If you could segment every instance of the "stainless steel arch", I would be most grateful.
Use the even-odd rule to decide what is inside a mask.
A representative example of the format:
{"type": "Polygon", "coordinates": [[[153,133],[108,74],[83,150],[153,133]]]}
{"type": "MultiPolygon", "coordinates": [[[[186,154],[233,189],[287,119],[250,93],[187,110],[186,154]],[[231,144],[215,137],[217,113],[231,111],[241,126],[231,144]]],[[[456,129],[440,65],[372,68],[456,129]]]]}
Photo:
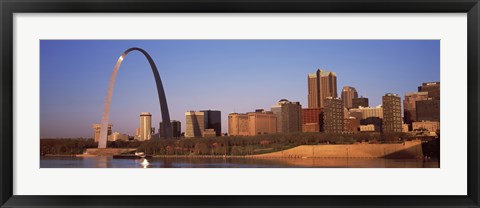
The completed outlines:
{"type": "Polygon", "coordinates": [[[155,79],[159,100],[162,117],[162,121],[164,125],[164,131],[161,135],[165,135],[166,138],[172,138],[172,128],[170,120],[166,98],[161,79],[156,66],[153,60],[149,54],[144,50],[140,48],[134,47],[126,50],[118,59],[114,68],[111,76],[109,85],[104,106],[104,110],[102,118],[99,143],[97,148],[106,148],[107,142],[107,130],[109,122],[109,114],[112,96],[115,80],[117,73],[122,62],[126,55],[132,51],[138,51],[142,53],[147,59],[150,65],[155,79]]]}

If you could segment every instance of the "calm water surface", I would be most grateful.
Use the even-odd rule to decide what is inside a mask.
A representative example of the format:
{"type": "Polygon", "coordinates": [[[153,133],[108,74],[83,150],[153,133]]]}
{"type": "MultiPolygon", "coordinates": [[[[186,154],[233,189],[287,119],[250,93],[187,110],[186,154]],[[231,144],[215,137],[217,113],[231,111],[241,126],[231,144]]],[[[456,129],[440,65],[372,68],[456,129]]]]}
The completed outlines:
{"type": "Polygon", "coordinates": [[[241,158],[152,158],[148,159],[149,165],[142,164],[143,159],[114,159],[111,157],[104,157],[100,156],[92,157],[49,156],[41,157],[40,164],[40,168],[439,168],[439,161],[435,159],[426,161],[413,159],[379,159],[381,158],[369,159],[358,158],[352,159],[309,158],[287,159],[263,159],[241,158]]]}

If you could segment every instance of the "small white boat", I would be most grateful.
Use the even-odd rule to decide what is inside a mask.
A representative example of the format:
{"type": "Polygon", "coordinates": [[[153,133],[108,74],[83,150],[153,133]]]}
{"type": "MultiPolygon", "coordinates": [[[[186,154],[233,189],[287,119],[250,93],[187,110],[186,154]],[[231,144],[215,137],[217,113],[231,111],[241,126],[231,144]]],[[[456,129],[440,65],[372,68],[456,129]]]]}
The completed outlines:
{"type": "Polygon", "coordinates": [[[144,167],[149,165],[150,164],[147,159],[143,159],[143,160],[141,164],[143,167],[144,165],[144,167]]]}

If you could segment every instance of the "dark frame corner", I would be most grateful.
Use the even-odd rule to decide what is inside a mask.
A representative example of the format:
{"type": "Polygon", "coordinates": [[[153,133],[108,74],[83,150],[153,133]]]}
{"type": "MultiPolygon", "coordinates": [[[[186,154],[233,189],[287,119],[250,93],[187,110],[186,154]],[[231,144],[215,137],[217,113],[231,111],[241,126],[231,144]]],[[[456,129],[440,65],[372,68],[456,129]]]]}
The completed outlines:
{"type": "Polygon", "coordinates": [[[478,125],[480,113],[479,109],[480,53],[480,26],[480,9],[479,0],[413,0],[409,1],[387,0],[332,0],[258,0],[254,1],[242,0],[225,1],[219,0],[143,0],[137,2],[133,0],[92,0],[88,1],[74,0],[0,0],[1,21],[0,48],[1,79],[0,84],[0,113],[2,125],[0,129],[0,203],[1,207],[104,207],[108,206],[133,207],[210,207],[214,206],[259,207],[364,207],[378,206],[383,207],[389,206],[404,207],[480,207],[479,180],[479,154],[480,146],[478,141],[480,137],[478,125]],[[262,12],[271,13],[286,12],[293,13],[318,12],[341,13],[346,12],[367,13],[386,13],[390,12],[403,13],[467,13],[468,23],[468,182],[468,195],[464,196],[23,196],[13,195],[13,92],[13,13],[41,13],[100,12],[104,13],[123,12],[174,12],[178,13],[193,12],[262,12]]]}

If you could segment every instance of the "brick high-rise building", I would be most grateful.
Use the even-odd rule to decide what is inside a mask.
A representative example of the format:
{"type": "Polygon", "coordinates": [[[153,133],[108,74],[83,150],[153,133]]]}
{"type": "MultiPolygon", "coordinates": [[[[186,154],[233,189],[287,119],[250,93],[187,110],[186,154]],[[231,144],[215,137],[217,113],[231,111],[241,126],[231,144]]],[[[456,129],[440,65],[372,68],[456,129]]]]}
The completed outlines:
{"type": "Polygon", "coordinates": [[[410,125],[412,122],[417,121],[416,112],[416,103],[417,101],[426,100],[428,97],[428,92],[417,92],[413,93],[409,93],[405,94],[405,98],[403,102],[404,112],[404,116],[403,118],[405,123],[410,125]]]}
{"type": "Polygon", "coordinates": [[[324,101],[326,97],[337,97],[337,82],[336,73],[318,69],[316,73],[312,73],[308,74],[308,108],[319,108],[324,107],[324,101]]]}
{"type": "Polygon", "coordinates": [[[342,92],[341,97],[344,103],[344,107],[348,109],[352,108],[353,106],[353,102],[352,102],[354,98],[358,98],[358,94],[355,88],[353,87],[348,86],[344,86],[342,90],[342,92]]]}
{"type": "Polygon", "coordinates": [[[299,102],[291,102],[285,99],[281,99],[276,105],[271,107],[271,111],[277,116],[277,132],[281,133],[285,133],[302,132],[302,107],[299,102]]]}
{"type": "Polygon", "coordinates": [[[387,93],[382,97],[383,111],[383,132],[387,133],[398,132],[402,132],[402,125],[401,104],[401,98],[396,94],[391,93],[387,93]]]}
{"type": "Polygon", "coordinates": [[[418,87],[418,92],[428,92],[428,97],[429,97],[436,100],[440,100],[440,82],[427,82],[421,84],[423,85],[418,87]]]}
{"type": "Polygon", "coordinates": [[[369,107],[369,102],[368,98],[362,97],[358,98],[353,98],[352,101],[352,108],[367,107],[369,107]]]}
{"type": "Polygon", "coordinates": [[[419,101],[416,102],[416,113],[417,121],[440,121],[440,100],[437,100],[433,98],[428,98],[427,100],[423,100],[419,101]]]}
{"type": "Polygon", "coordinates": [[[419,101],[416,102],[416,113],[417,121],[440,121],[440,82],[427,82],[418,87],[418,90],[422,92],[428,92],[428,99],[423,100],[419,101]]]}
{"type": "Polygon", "coordinates": [[[344,112],[343,101],[339,98],[328,97],[325,99],[324,114],[324,129],[326,133],[340,133],[344,132],[344,112]]]}
{"type": "Polygon", "coordinates": [[[302,131],[305,132],[319,132],[323,131],[323,109],[321,108],[306,108],[302,109],[302,131]]]}

